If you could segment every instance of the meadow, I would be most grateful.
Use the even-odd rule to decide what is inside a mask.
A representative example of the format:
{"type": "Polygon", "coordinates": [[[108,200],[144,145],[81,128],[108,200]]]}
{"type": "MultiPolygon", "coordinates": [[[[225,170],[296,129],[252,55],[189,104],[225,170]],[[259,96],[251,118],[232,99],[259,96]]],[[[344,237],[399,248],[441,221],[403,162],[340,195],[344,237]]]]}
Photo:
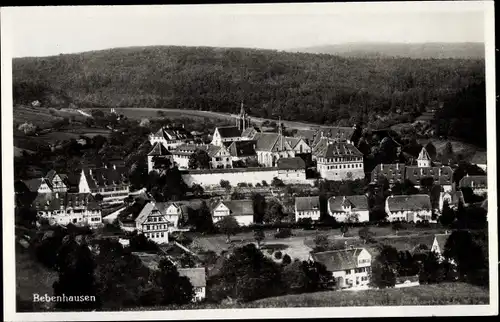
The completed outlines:
{"type": "Polygon", "coordinates": [[[334,307],[357,306],[401,306],[424,305],[484,305],[489,304],[489,291],[483,288],[463,283],[441,283],[443,284],[425,285],[405,288],[377,289],[358,291],[329,291],[288,295],[261,299],[256,301],[244,303],[207,303],[191,304],[183,306],[165,306],[130,308],[124,310],[151,310],[198,309],[224,309],[247,308],[271,308],[294,307],[334,307]]]}

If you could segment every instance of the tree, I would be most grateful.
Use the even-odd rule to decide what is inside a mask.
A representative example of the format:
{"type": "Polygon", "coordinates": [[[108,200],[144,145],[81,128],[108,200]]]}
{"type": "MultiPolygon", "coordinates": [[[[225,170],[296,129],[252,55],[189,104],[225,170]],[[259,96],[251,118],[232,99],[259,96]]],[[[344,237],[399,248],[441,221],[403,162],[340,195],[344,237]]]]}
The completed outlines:
{"type": "Polygon", "coordinates": [[[129,246],[131,251],[137,252],[154,251],[158,251],[159,249],[158,245],[152,240],[148,239],[144,234],[140,233],[141,234],[135,234],[130,238],[130,242],[129,246]]]}
{"type": "Polygon", "coordinates": [[[346,223],[355,223],[359,222],[359,214],[355,212],[350,212],[346,217],[346,223]]]}
{"type": "Polygon", "coordinates": [[[232,216],[226,216],[218,222],[217,221],[217,225],[220,231],[227,236],[227,238],[226,242],[230,243],[230,237],[231,235],[235,235],[240,227],[236,219],[232,216]]]}
{"type": "Polygon", "coordinates": [[[381,252],[376,258],[372,266],[370,282],[371,285],[378,288],[383,288],[394,287],[396,280],[396,276],[398,271],[398,267],[399,261],[397,250],[392,247],[388,246],[383,246],[381,252]]]}
{"type": "Polygon", "coordinates": [[[251,198],[252,200],[254,216],[254,222],[257,223],[262,223],[266,210],[267,204],[266,206],[266,201],[265,197],[258,193],[253,193],[251,198]]]}
{"type": "Polygon", "coordinates": [[[186,304],[191,302],[194,296],[194,289],[188,277],[180,276],[175,266],[167,259],[162,259],[159,264],[159,270],[154,273],[153,279],[156,286],[162,290],[162,305],[175,304],[186,304]]]}
{"type": "Polygon", "coordinates": [[[362,227],[358,232],[359,237],[362,239],[365,244],[366,244],[367,241],[371,241],[373,238],[373,234],[370,230],[369,227],[362,227]]]}
{"type": "MultiPolygon", "coordinates": [[[[54,294],[56,296],[78,297],[83,296],[96,296],[96,284],[94,278],[94,272],[95,264],[88,246],[84,244],[79,245],[73,238],[68,238],[63,244],[60,249],[57,256],[57,270],[59,274],[59,279],[53,284],[54,294]]],[[[85,310],[94,309],[100,304],[96,301],[62,301],[55,304],[60,309],[85,310]]]]}
{"type": "Polygon", "coordinates": [[[287,265],[291,264],[292,261],[290,256],[287,254],[286,253],[283,257],[282,262],[282,264],[286,266],[287,265]]]}
{"type": "Polygon", "coordinates": [[[199,196],[203,195],[204,191],[203,187],[201,185],[197,184],[193,184],[191,188],[191,190],[194,195],[199,197],[199,196]]]}
{"type": "Polygon", "coordinates": [[[278,251],[274,253],[274,257],[278,260],[282,259],[283,254],[282,253],[281,251],[278,251]]]}
{"type": "Polygon", "coordinates": [[[255,239],[257,243],[257,247],[260,248],[260,246],[261,242],[265,239],[265,235],[263,230],[259,229],[258,229],[254,231],[254,239],[255,239]]]}
{"type": "Polygon", "coordinates": [[[149,119],[145,118],[141,119],[141,120],[139,124],[140,127],[143,127],[148,128],[150,126],[150,122],[149,119]]]}
{"type": "Polygon", "coordinates": [[[262,180],[262,185],[263,187],[267,187],[268,185],[267,181],[266,180],[262,180]]]}
{"type": "Polygon", "coordinates": [[[268,204],[266,212],[263,219],[265,223],[276,223],[281,222],[282,218],[284,217],[283,206],[278,202],[274,200],[271,200],[268,204]]]}
{"type": "Polygon", "coordinates": [[[315,246],[313,250],[313,252],[322,252],[327,251],[330,247],[328,239],[326,235],[319,235],[314,238],[314,242],[315,246]]]}
{"type": "Polygon", "coordinates": [[[444,278],[444,274],[443,269],[435,252],[428,252],[426,257],[422,265],[422,267],[419,273],[419,280],[420,284],[433,284],[441,282],[444,278]]]}
{"type": "Polygon", "coordinates": [[[188,218],[188,223],[194,225],[196,232],[203,232],[208,233],[214,231],[214,226],[212,217],[209,209],[207,204],[204,200],[197,212],[193,212],[193,215],[188,218]]]}
{"type": "Polygon", "coordinates": [[[348,225],[346,225],[345,223],[341,225],[340,230],[342,234],[342,236],[343,238],[348,231],[349,230],[348,225]]]}
{"type": "Polygon", "coordinates": [[[229,181],[221,179],[220,181],[220,185],[222,189],[223,188],[229,191],[231,189],[231,185],[229,181]]]}
{"type": "Polygon", "coordinates": [[[199,149],[197,149],[189,156],[188,167],[191,169],[206,169],[210,168],[210,163],[211,159],[207,152],[203,150],[199,149]]]}
{"type": "Polygon", "coordinates": [[[25,135],[31,135],[35,134],[36,130],[36,126],[35,126],[31,123],[26,122],[22,124],[18,127],[18,130],[24,132],[25,135]]]}
{"type": "Polygon", "coordinates": [[[254,244],[248,244],[244,246],[235,248],[231,255],[223,261],[219,274],[214,279],[214,286],[218,291],[215,297],[222,298],[228,297],[245,301],[249,301],[279,294],[283,288],[281,280],[280,266],[270,259],[264,256],[260,250],[258,250],[254,244]]]}
{"type": "Polygon", "coordinates": [[[474,239],[470,232],[463,230],[458,230],[451,233],[446,242],[443,254],[445,258],[452,260],[456,265],[458,274],[460,280],[465,281],[473,280],[482,284],[487,277],[481,273],[488,267],[487,254],[474,239]],[[480,276],[483,275],[483,281],[478,281],[477,276],[480,276]]]}
{"type": "Polygon", "coordinates": [[[449,202],[445,200],[443,204],[442,213],[440,217],[439,218],[439,222],[445,227],[451,227],[456,218],[456,215],[454,211],[450,207],[448,203],[449,202]]]}
{"type": "Polygon", "coordinates": [[[163,157],[159,156],[154,156],[152,159],[153,165],[153,169],[159,170],[162,174],[167,172],[172,166],[172,163],[170,159],[168,158],[163,157]]]}
{"type": "Polygon", "coordinates": [[[410,180],[406,179],[405,179],[403,183],[397,182],[394,185],[391,190],[392,194],[397,195],[408,195],[417,194],[420,192],[419,191],[410,180]]]}
{"type": "Polygon", "coordinates": [[[271,183],[271,186],[276,187],[284,187],[285,185],[282,180],[276,177],[274,177],[271,183]]]}

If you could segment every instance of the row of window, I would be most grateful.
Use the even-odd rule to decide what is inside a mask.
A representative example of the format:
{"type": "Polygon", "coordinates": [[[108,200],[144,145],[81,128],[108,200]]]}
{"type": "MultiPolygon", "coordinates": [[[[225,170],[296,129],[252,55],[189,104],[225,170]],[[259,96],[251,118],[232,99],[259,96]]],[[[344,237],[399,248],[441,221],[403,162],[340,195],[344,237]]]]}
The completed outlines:
{"type": "Polygon", "coordinates": [[[328,169],[338,169],[355,168],[362,168],[362,164],[345,164],[341,165],[331,165],[325,167],[328,169]]]}
{"type": "Polygon", "coordinates": [[[336,157],[338,158],[318,158],[320,162],[341,162],[358,161],[362,161],[362,158],[360,157],[342,158],[336,157]]]}
{"type": "MultiPolygon", "coordinates": [[[[224,158],[220,157],[215,157],[215,161],[223,161],[224,158]]],[[[225,158],[227,159],[225,161],[229,162],[229,158],[225,158]]]]}
{"type": "Polygon", "coordinates": [[[368,267],[363,267],[359,268],[355,268],[355,273],[359,273],[368,272],[370,271],[370,268],[368,267]]]}
{"type": "Polygon", "coordinates": [[[149,238],[160,238],[164,237],[164,233],[162,232],[158,233],[145,233],[145,236],[149,238]]]}
{"type": "Polygon", "coordinates": [[[163,229],[167,229],[167,225],[146,225],[146,230],[154,230],[163,229]]]}

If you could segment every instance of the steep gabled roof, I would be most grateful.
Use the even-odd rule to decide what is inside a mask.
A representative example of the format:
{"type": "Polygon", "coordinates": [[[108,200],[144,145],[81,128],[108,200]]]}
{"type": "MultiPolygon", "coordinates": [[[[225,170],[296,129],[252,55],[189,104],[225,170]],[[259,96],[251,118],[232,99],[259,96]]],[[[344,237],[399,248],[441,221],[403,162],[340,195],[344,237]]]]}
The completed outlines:
{"type": "Polygon", "coordinates": [[[217,129],[221,137],[224,138],[240,137],[241,135],[241,131],[235,126],[227,126],[225,127],[218,127],[217,129]]]}
{"type": "Polygon", "coordinates": [[[48,186],[48,183],[46,179],[44,178],[33,178],[35,179],[23,180],[23,182],[26,186],[31,192],[37,192],[40,187],[44,181],[48,186]]]}
{"type": "Polygon", "coordinates": [[[295,135],[295,137],[305,139],[303,140],[307,140],[308,143],[312,143],[314,140],[317,134],[317,131],[313,130],[302,130],[298,129],[295,135]]]}
{"type": "Polygon", "coordinates": [[[313,146],[314,146],[323,138],[328,138],[337,141],[344,141],[351,140],[352,137],[354,133],[354,128],[346,127],[323,127],[319,129],[318,130],[313,142],[313,146]]]}
{"type": "Polygon", "coordinates": [[[128,184],[128,180],[127,175],[128,169],[125,167],[117,167],[115,168],[111,167],[106,168],[95,168],[91,169],[87,168],[82,169],[90,189],[102,188],[115,185],[128,184]]]}
{"type": "Polygon", "coordinates": [[[157,210],[162,216],[166,215],[166,212],[168,208],[172,205],[173,205],[178,208],[182,207],[178,204],[174,202],[157,202],[151,201],[146,204],[141,211],[135,220],[137,224],[138,223],[143,223],[154,210],[157,210]]]}
{"type": "Polygon", "coordinates": [[[254,137],[256,141],[256,151],[272,151],[273,148],[275,144],[278,139],[279,134],[277,133],[270,133],[265,132],[261,133],[257,133],[254,137]]]}
{"type": "Polygon", "coordinates": [[[159,142],[156,142],[152,149],[148,154],[148,156],[161,156],[170,155],[171,153],[166,149],[164,145],[159,142]]]}
{"type": "Polygon", "coordinates": [[[332,272],[339,271],[356,268],[358,265],[357,259],[363,249],[361,248],[357,248],[353,249],[347,249],[331,251],[315,253],[311,253],[311,256],[315,262],[319,262],[323,264],[327,269],[327,270],[332,272]]]}
{"type": "Polygon", "coordinates": [[[371,178],[374,183],[382,176],[386,177],[390,184],[391,183],[400,182],[404,181],[405,177],[405,171],[406,167],[404,163],[398,163],[394,164],[380,164],[375,167],[371,174],[371,178]]]}
{"type": "Polygon", "coordinates": [[[368,210],[368,201],[366,195],[353,195],[349,196],[333,196],[328,199],[329,209],[333,212],[344,212],[343,206],[350,206],[352,211],[364,211],[368,210]]]}
{"type": "Polygon", "coordinates": [[[424,148],[426,147],[422,147],[422,148],[418,156],[417,160],[430,161],[431,159],[426,149],[424,148]]]}
{"type": "Polygon", "coordinates": [[[294,149],[301,140],[301,138],[293,137],[285,137],[286,142],[289,144],[292,149],[294,149]]]}
{"type": "Polygon", "coordinates": [[[438,246],[441,252],[443,252],[446,244],[447,239],[448,241],[449,234],[437,234],[435,235],[434,236],[437,241],[438,245],[438,246]]]}
{"type": "Polygon", "coordinates": [[[308,196],[304,197],[296,197],[295,200],[295,206],[297,211],[318,210],[319,210],[320,205],[319,200],[319,196],[308,196]]]}
{"type": "Polygon", "coordinates": [[[249,140],[247,141],[233,141],[230,145],[228,149],[231,156],[238,157],[243,157],[252,156],[256,155],[255,149],[256,145],[256,141],[254,140],[249,140]]]}
{"type": "Polygon", "coordinates": [[[35,208],[41,210],[49,210],[51,211],[69,208],[80,207],[85,207],[89,210],[96,210],[100,209],[98,202],[95,199],[90,193],[66,193],[60,192],[58,193],[47,193],[39,194],[36,198],[33,203],[35,208]]]}
{"type": "Polygon", "coordinates": [[[277,164],[278,169],[285,170],[305,170],[305,163],[303,159],[299,157],[294,157],[290,158],[282,158],[278,159],[277,164]]]}
{"type": "Polygon", "coordinates": [[[487,153],[482,151],[476,151],[476,152],[473,156],[470,161],[473,164],[487,164],[487,153]]]}
{"type": "Polygon", "coordinates": [[[248,215],[253,215],[253,204],[252,200],[231,200],[229,201],[220,201],[215,204],[214,208],[216,208],[220,203],[224,204],[227,208],[229,208],[231,215],[235,216],[248,215]]]}
{"type": "Polygon", "coordinates": [[[241,137],[245,137],[251,139],[253,139],[256,134],[260,132],[261,131],[254,127],[248,127],[242,132],[241,137]]]}
{"type": "Polygon", "coordinates": [[[46,178],[48,182],[52,182],[52,181],[57,173],[56,172],[55,170],[51,170],[45,175],[45,179],[46,178]]]}
{"type": "Polygon", "coordinates": [[[389,196],[387,199],[387,203],[388,207],[391,212],[398,211],[408,211],[431,210],[432,208],[430,199],[429,195],[419,194],[413,195],[403,195],[389,196]]]}

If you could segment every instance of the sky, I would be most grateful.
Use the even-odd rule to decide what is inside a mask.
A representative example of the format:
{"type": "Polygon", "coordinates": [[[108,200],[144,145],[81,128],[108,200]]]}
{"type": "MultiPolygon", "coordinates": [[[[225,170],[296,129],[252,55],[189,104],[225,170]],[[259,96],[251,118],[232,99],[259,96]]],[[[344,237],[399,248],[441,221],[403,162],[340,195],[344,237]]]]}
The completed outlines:
{"type": "Polygon", "coordinates": [[[235,47],[247,47],[283,50],[322,45],[358,42],[397,42],[413,43],[436,42],[484,42],[484,15],[481,3],[469,2],[447,3],[433,2],[413,3],[352,3],[232,5],[147,6],[83,7],[52,7],[8,8],[2,15],[2,20],[9,25],[13,57],[46,56],[119,47],[160,45],[235,47]]]}

